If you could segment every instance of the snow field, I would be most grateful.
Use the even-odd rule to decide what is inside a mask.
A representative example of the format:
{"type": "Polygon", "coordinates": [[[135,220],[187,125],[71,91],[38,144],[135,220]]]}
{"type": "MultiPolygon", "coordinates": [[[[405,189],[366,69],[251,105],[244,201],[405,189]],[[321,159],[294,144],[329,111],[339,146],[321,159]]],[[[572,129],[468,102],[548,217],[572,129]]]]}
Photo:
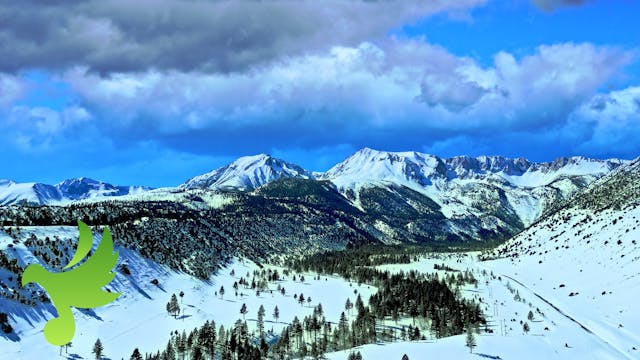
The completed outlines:
{"type": "MultiPolygon", "coordinates": [[[[237,298],[233,286],[234,282],[260,268],[250,261],[236,260],[221,271],[209,281],[201,281],[182,273],[177,273],[139,257],[136,253],[121,249],[121,261],[126,261],[132,275],[126,276],[119,273],[112,284],[113,290],[122,292],[122,296],[112,304],[90,311],[73,310],[77,321],[77,328],[72,347],[68,349],[70,357],[92,358],[91,350],[96,339],[100,338],[104,346],[106,357],[112,359],[128,358],[136,346],[142,352],[154,352],[165,347],[172,331],[189,331],[204,324],[207,320],[216,322],[216,328],[223,324],[227,330],[241,317],[240,308],[244,302],[249,310],[246,318],[250,331],[257,331],[257,312],[260,305],[266,307],[265,331],[273,329],[277,335],[296,315],[300,319],[313,313],[313,307],[321,302],[328,321],[337,322],[348,297],[355,303],[356,289],[366,303],[374,289],[364,285],[351,284],[339,278],[321,276],[320,280],[313,280],[315,274],[304,274],[305,282],[293,282],[291,276],[277,283],[286,288],[285,297],[276,291],[277,284],[270,282],[269,287],[274,293],[263,292],[257,297],[255,290],[245,289],[240,284],[237,298]],[[174,292],[177,296],[181,290],[185,293],[181,305],[182,312],[176,319],[166,312],[166,304],[174,292]],[[305,301],[302,307],[292,296],[301,293],[313,299],[310,305],[305,301]],[[272,316],[276,304],[280,310],[279,322],[275,322],[272,316]],[[224,285],[225,291],[223,298],[214,294],[224,285]],[[159,279],[159,287],[150,283],[152,279],[159,279]],[[230,275],[231,270],[235,271],[235,276],[230,275]]],[[[11,321],[21,341],[15,342],[0,337],[0,352],[15,360],[48,359],[57,357],[60,349],[49,345],[43,337],[42,330],[46,321],[53,317],[51,308],[36,309],[14,304],[12,311],[11,321]]],[[[282,268],[270,267],[282,274],[282,268]]],[[[2,303],[3,311],[8,304],[2,303]]]]}

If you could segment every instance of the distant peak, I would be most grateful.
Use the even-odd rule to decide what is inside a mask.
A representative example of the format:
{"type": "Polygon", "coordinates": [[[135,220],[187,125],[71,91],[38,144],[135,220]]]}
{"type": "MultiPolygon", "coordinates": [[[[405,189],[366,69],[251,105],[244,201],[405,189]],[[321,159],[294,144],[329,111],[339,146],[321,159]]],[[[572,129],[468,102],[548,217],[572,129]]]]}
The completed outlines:
{"type": "Polygon", "coordinates": [[[379,151],[368,147],[364,147],[362,148],[355,153],[370,153],[374,152],[376,153],[381,151],[379,151]]]}
{"type": "Polygon", "coordinates": [[[271,158],[273,157],[269,154],[263,153],[259,153],[261,154],[243,156],[238,158],[236,161],[244,159],[266,159],[271,158]]]}
{"type": "Polygon", "coordinates": [[[102,183],[104,182],[100,181],[90,178],[86,177],[80,177],[76,178],[73,178],[67,179],[63,181],[56,185],[63,186],[61,185],[82,184],[97,184],[102,183]]]}
{"type": "Polygon", "coordinates": [[[255,155],[243,156],[224,166],[202,175],[196,176],[179,186],[183,188],[200,188],[239,189],[244,190],[257,188],[269,182],[282,178],[314,178],[313,174],[305,170],[297,165],[264,153],[255,155]]]}

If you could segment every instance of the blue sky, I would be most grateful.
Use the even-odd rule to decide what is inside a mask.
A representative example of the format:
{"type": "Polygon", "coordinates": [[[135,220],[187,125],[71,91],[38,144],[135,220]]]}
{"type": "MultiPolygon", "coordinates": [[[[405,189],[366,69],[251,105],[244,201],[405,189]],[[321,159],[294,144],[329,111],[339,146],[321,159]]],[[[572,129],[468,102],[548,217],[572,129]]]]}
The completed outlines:
{"type": "Polygon", "coordinates": [[[86,176],[121,185],[172,186],[245,155],[268,153],[316,171],[323,171],[362,147],[393,151],[417,150],[443,156],[468,155],[500,155],[548,161],[560,156],[618,157],[630,159],[640,156],[640,83],[638,1],[470,0],[433,2],[328,0],[324,2],[238,2],[226,7],[218,1],[145,0],[123,8],[122,2],[83,0],[67,3],[0,5],[8,20],[0,25],[0,147],[0,178],[55,183],[71,177],[86,176]]]}

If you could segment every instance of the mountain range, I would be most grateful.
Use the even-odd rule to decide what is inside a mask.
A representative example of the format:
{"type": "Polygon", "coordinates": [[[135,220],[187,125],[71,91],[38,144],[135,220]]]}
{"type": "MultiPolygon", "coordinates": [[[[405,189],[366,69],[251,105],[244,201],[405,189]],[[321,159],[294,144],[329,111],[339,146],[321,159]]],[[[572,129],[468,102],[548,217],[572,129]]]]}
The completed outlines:
{"type": "MultiPolygon", "coordinates": [[[[463,242],[474,240],[499,242],[507,239],[541,218],[543,214],[578,191],[628,162],[616,159],[600,160],[578,157],[559,158],[552,162],[533,162],[523,158],[516,159],[494,156],[440,158],[436,156],[417,152],[386,152],[363,148],[324,173],[314,173],[299,166],[265,154],[243,157],[223,167],[193,178],[176,187],[156,189],[131,186],[116,186],[85,178],[68,180],[56,185],[34,183],[20,184],[8,181],[0,182],[0,204],[57,205],[74,204],[90,209],[107,200],[112,203],[110,213],[120,213],[127,209],[126,221],[136,221],[136,214],[148,211],[155,214],[161,201],[166,212],[175,211],[177,219],[186,211],[197,211],[189,216],[217,225],[205,230],[230,243],[243,240],[247,252],[268,254],[277,249],[314,247],[319,249],[341,247],[348,243],[422,243],[463,242]],[[253,243],[252,239],[259,242],[269,241],[269,250],[253,243]],[[298,239],[292,246],[291,239],[298,239]]],[[[67,218],[62,223],[75,221],[67,218]]]]}
{"type": "Polygon", "coordinates": [[[55,185],[34,182],[30,183],[19,183],[9,180],[0,179],[0,205],[28,204],[33,205],[62,204],[85,199],[119,196],[138,193],[151,189],[143,186],[116,186],[88,178],[82,177],[78,178],[65,180],[55,185]]]}

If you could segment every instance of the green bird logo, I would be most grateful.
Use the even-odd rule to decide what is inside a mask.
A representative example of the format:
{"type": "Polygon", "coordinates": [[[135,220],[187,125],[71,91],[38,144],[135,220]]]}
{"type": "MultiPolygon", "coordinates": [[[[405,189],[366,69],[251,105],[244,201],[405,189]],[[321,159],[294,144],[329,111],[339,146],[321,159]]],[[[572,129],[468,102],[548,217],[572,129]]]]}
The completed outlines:
{"type": "Polygon", "coordinates": [[[49,295],[58,313],[58,317],[48,321],[44,328],[44,335],[47,341],[53,345],[58,346],[66,345],[72,340],[75,333],[75,320],[70,307],[93,309],[105,305],[117,299],[121,294],[108,292],[102,289],[114,279],[115,275],[113,271],[118,259],[118,252],[114,252],[112,238],[108,228],[104,229],[102,240],[93,254],[87,258],[88,254],[92,247],[93,238],[90,228],[84,223],[78,220],[79,232],[79,239],[75,254],[63,270],[69,269],[86,258],[85,262],[73,269],[57,273],[53,273],[46,270],[39,264],[31,264],[25,270],[22,276],[22,286],[32,283],[37,283],[44,288],[49,295]]]}

